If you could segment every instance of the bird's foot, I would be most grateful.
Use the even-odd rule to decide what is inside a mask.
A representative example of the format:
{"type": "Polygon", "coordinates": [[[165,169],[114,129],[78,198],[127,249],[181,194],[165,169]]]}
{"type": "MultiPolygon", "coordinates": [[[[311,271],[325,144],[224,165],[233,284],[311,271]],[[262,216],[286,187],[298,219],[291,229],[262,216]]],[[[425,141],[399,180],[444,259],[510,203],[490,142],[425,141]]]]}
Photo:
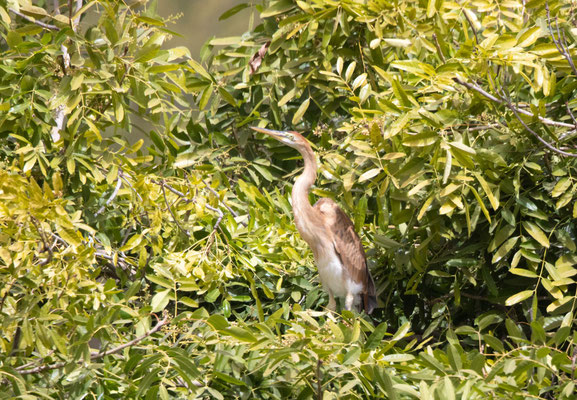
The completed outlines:
{"type": "Polygon", "coordinates": [[[334,297],[332,296],[330,296],[329,301],[327,307],[327,309],[334,312],[335,310],[336,312],[336,301],[334,297]]]}

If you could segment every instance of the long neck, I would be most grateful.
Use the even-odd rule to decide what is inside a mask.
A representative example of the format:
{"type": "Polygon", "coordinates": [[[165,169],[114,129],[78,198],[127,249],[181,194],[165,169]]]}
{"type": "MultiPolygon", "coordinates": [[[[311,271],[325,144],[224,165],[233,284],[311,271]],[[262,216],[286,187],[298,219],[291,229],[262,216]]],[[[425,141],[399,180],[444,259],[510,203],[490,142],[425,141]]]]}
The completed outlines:
{"type": "Polygon", "coordinates": [[[292,201],[293,211],[295,218],[295,223],[301,235],[310,245],[313,238],[311,236],[313,229],[312,223],[316,218],[316,213],[310,203],[308,197],[310,189],[316,179],[317,163],[313,152],[310,147],[304,150],[299,150],[304,160],[304,171],[295,181],[292,191],[292,201]]]}

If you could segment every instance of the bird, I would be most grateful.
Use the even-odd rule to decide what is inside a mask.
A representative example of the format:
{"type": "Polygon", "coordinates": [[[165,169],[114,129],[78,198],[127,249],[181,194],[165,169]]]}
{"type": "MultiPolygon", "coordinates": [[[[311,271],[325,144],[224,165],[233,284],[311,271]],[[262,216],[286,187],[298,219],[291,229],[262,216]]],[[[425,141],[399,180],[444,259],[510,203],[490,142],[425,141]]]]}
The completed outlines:
{"type": "Polygon", "coordinates": [[[254,131],[265,134],[296,150],[302,155],[304,162],[304,171],[294,182],[291,195],[293,213],[296,227],[301,236],[312,250],[322,286],[329,296],[328,309],[336,312],[336,298],[345,298],[345,309],[358,311],[362,309],[370,315],[377,306],[377,300],[374,282],[367,265],[366,257],[361,240],[355,231],[353,222],[339,206],[331,198],[321,198],[313,206],[309,201],[309,192],[315,182],[318,168],[315,155],[309,142],[299,133],[292,131],[280,131],[251,126],[254,131]]]}

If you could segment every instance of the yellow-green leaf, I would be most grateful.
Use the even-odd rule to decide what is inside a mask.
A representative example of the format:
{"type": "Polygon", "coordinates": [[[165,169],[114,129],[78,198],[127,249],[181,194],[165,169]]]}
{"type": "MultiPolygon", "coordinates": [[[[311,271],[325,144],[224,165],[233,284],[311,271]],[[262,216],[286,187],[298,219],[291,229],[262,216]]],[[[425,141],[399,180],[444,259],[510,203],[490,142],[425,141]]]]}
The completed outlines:
{"type": "Polygon", "coordinates": [[[354,61],[350,63],[345,72],[345,81],[348,82],[352,76],[353,73],[356,66],[356,61],[355,63],[354,61]]]}
{"type": "Polygon", "coordinates": [[[370,179],[374,177],[380,173],[381,169],[382,168],[374,168],[365,172],[359,177],[358,182],[360,183],[370,179]]]}
{"type": "Polygon", "coordinates": [[[393,47],[408,47],[412,43],[410,39],[387,38],[386,38],[382,40],[389,45],[393,47]]]}
{"type": "Polygon", "coordinates": [[[521,276],[532,278],[538,278],[538,276],[535,272],[528,270],[520,268],[513,268],[509,270],[509,272],[516,275],[521,276]]]}
{"type": "Polygon", "coordinates": [[[430,18],[434,16],[436,12],[437,11],[435,6],[436,0],[428,0],[427,11],[427,17],[430,18]]]}
{"type": "Polygon", "coordinates": [[[477,200],[480,207],[489,223],[491,223],[491,218],[489,213],[480,196],[476,190],[476,189],[470,186],[469,186],[472,192],[477,200]]]}
{"type": "Polygon", "coordinates": [[[509,306],[516,304],[528,298],[533,294],[533,290],[526,290],[509,297],[505,302],[506,305],[509,306]]]}
{"type": "Polygon", "coordinates": [[[304,114],[308,108],[310,103],[310,98],[307,98],[299,107],[293,116],[292,120],[292,124],[295,125],[299,123],[302,119],[304,115],[304,114]]]}
{"type": "Polygon", "coordinates": [[[411,114],[410,113],[406,113],[399,118],[394,122],[393,123],[387,133],[385,133],[385,139],[391,138],[400,132],[408,122],[411,118],[411,114]]]}
{"type": "Polygon", "coordinates": [[[553,189],[551,193],[551,196],[555,198],[558,197],[564,193],[571,186],[571,182],[570,178],[566,177],[562,177],[556,184],[553,189]]]}
{"type": "Polygon", "coordinates": [[[394,335],[391,341],[396,341],[401,339],[405,337],[408,332],[409,332],[411,327],[411,323],[410,322],[406,322],[400,327],[394,335]]]}
{"type": "Polygon", "coordinates": [[[534,43],[540,36],[541,34],[541,29],[538,25],[534,27],[529,29],[522,34],[519,38],[517,42],[517,46],[522,47],[527,47],[534,43]]]}
{"type": "Polygon", "coordinates": [[[162,310],[167,306],[170,299],[169,297],[170,295],[171,289],[166,289],[154,295],[151,301],[152,312],[158,312],[162,310]]]}
{"type": "Polygon", "coordinates": [[[516,243],[519,237],[517,236],[507,240],[495,253],[492,258],[492,263],[495,263],[502,259],[514,246],[516,243]]]}
{"type": "Polygon", "coordinates": [[[523,221],[523,226],[528,233],[538,242],[543,246],[547,248],[548,248],[550,244],[548,238],[538,225],[530,221],[523,221]]]}
{"type": "Polygon", "coordinates": [[[295,96],[296,92],[296,88],[293,88],[288,92],[279,100],[278,105],[280,107],[284,106],[286,104],[295,96]]]}
{"type": "Polygon", "coordinates": [[[446,158],[444,171],[443,178],[443,184],[446,184],[448,180],[451,171],[452,165],[452,155],[450,149],[451,148],[447,148],[446,153],[446,158]]]}
{"type": "Polygon", "coordinates": [[[449,145],[465,152],[473,155],[476,154],[476,151],[472,148],[460,142],[455,142],[457,141],[449,143],[449,145]]]}
{"type": "Polygon", "coordinates": [[[125,245],[120,248],[119,251],[127,251],[132,249],[140,244],[143,238],[141,234],[136,234],[131,237],[125,244],[125,245]]]}
{"type": "Polygon", "coordinates": [[[202,65],[193,59],[191,59],[187,61],[193,69],[197,73],[206,79],[211,80],[212,82],[213,78],[212,77],[206,70],[202,65]]]}
{"type": "Polygon", "coordinates": [[[479,182],[490,202],[493,209],[497,211],[499,204],[495,197],[494,196],[488,184],[481,174],[477,172],[473,172],[473,173],[479,182]]]}
{"type": "Polygon", "coordinates": [[[62,227],[58,227],[57,230],[60,237],[66,242],[70,245],[75,246],[80,246],[82,242],[81,241],[81,236],[78,232],[73,229],[66,228],[62,227]]]}
{"type": "Polygon", "coordinates": [[[420,222],[421,219],[424,215],[434,199],[434,195],[431,195],[424,203],[417,217],[417,218],[420,222]]]}

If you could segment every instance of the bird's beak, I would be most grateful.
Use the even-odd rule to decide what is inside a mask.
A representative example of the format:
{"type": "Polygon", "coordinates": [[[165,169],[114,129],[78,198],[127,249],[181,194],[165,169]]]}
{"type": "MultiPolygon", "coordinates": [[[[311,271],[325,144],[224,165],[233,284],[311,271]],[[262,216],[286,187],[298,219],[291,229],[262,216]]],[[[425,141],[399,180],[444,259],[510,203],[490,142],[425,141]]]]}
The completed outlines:
{"type": "Polygon", "coordinates": [[[272,130],[263,128],[255,127],[249,127],[252,129],[257,132],[263,133],[268,135],[276,139],[281,141],[289,139],[286,134],[288,134],[286,132],[282,131],[272,130]]]}

